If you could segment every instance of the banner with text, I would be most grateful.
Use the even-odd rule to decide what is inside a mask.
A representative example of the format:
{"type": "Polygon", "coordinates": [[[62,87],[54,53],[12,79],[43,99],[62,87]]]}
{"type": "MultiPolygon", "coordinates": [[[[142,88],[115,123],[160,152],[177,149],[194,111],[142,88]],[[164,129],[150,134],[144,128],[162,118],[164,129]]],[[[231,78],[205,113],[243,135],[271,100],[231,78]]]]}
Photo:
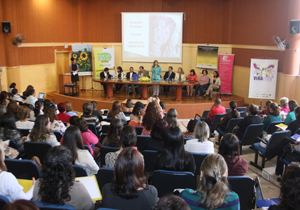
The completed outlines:
{"type": "Polygon", "coordinates": [[[95,74],[95,78],[98,79],[100,78],[100,74],[106,67],[109,68],[110,72],[110,74],[115,74],[115,63],[114,48],[98,48],[94,49],[95,74]]]}
{"type": "Polygon", "coordinates": [[[249,90],[249,98],[270,99],[275,99],[276,91],[277,76],[278,66],[278,60],[276,59],[251,59],[250,75],[249,90]]]}
{"type": "Polygon", "coordinates": [[[234,55],[232,54],[230,55],[219,55],[219,69],[218,67],[219,74],[221,81],[221,86],[220,93],[225,94],[232,94],[232,78],[234,62],[234,55]]]}
{"type": "Polygon", "coordinates": [[[198,45],[197,58],[197,63],[196,67],[201,68],[217,69],[218,63],[218,47],[216,46],[206,46],[198,45]]]}

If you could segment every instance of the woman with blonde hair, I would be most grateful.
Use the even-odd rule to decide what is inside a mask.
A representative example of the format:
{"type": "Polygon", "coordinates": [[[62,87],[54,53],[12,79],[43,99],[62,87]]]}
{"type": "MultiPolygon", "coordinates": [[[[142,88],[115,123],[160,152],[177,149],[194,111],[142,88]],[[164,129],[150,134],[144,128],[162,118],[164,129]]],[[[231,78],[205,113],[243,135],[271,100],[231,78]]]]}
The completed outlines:
{"type": "Polygon", "coordinates": [[[184,199],[191,209],[203,210],[206,209],[215,209],[219,210],[223,209],[230,210],[240,210],[240,204],[238,195],[234,192],[230,191],[228,182],[227,178],[228,174],[228,171],[226,163],[224,159],[221,155],[217,154],[209,154],[205,159],[202,164],[200,168],[201,172],[200,177],[200,184],[199,188],[195,191],[192,189],[186,189],[181,192],[180,197],[184,199]]]}
{"type": "Polygon", "coordinates": [[[175,81],[182,82],[180,81],[185,81],[186,79],[186,75],[185,77],[184,72],[181,66],[180,68],[179,66],[178,71],[175,76],[175,81]]]}
{"type": "Polygon", "coordinates": [[[34,177],[33,179],[33,186],[25,193],[23,192],[23,188],[18,182],[16,178],[12,173],[8,172],[4,161],[5,160],[4,145],[4,144],[1,138],[0,141],[0,187],[1,185],[0,191],[0,195],[2,195],[6,197],[11,202],[12,202],[19,199],[30,200],[33,196],[33,192],[35,181],[34,177]]]}
{"type": "Polygon", "coordinates": [[[67,101],[65,102],[66,108],[66,112],[64,113],[70,116],[77,116],[77,113],[75,112],[73,112],[73,110],[71,102],[67,101]]]}
{"type": "Polygon", "coordinates": [[[188,140],[185,145],[185,147],[186,151],[190,152],[199,153],[214,153],[214,147],[213,142],[212,142],[208,140],[210,136],[210,131],[209,127],[206,122],[202,121],[199,122],[198,121],[194,129],[194,135],[195,139],[188,140]]]}

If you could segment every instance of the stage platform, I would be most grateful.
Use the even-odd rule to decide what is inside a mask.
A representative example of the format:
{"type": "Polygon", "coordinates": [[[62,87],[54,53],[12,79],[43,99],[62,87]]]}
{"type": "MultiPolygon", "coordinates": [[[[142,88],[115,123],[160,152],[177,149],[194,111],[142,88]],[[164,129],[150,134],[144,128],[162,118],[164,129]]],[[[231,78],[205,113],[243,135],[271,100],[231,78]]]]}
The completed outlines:
{"type": "MultiPolygon", "coordinates": [[[[80,92],[79,96],[73,97],[65,95],[58,93],[53,93],[53,99],[56,104],[67,101],[71,102],[74,110],[77,111],[82,112],[82,107],[83,103],[88,102],[93,100],[98,102],[97,109],[111,109],[113,102],[117,100],[121,102],[129,98],[134,99],[139,99],[139,95],[130,95],[126,92],[121,89],[120,94],[115,94],[112,99],[107,99],[103,91],[93,90],[89,90],[84,92],[80,92]]],[[[183,101],[175,102],[175,91],[170,92],[168,96],[163,95],[163,94],[159,96],[160,100],[166,102],[166,110],[173,108],[177,109],[178,115],[178,119],[189,119],[194,118],[196,113],[202,115],[203,111],[211,108],[216,97],[216,95],[213,95],[213,99],[209,100],[207,96],[206,99],[201,99],[194,97],[187,97],[185,90],[183,93],[183,101]]],[[[235,101],[239,107],[244,106],[244,98],[239,96],[231,95],[232,96],[225,95],[221,95],[222,103],[223,107],[229,108],[229,101],[235,101]]],[[[151,95],[149,90],[148,95],[151,95]]]]}

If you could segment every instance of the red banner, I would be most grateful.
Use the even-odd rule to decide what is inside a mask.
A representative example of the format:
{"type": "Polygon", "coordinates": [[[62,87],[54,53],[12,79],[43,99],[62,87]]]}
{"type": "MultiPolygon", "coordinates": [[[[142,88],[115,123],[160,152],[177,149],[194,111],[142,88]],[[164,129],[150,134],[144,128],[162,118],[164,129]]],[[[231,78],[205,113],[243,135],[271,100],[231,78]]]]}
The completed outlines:
{"type": "Polygon", "coordinates": [[[219,55],[219,66],[218,71],[219,69],[219,74],[221,82],[221,88],[219,92],[223,94],[232,94],[232,79],[234,60],[234,55],[219,55]]]}

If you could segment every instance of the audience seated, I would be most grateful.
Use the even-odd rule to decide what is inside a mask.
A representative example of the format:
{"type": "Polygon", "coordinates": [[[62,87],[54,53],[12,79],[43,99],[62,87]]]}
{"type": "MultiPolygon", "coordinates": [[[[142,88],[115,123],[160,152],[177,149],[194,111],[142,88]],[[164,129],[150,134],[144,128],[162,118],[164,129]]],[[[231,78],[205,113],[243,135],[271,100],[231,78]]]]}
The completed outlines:
{"type": "Polygon", "coordinates": [[[83,115],[80,117],[83,118],[86,122],[86,123],[90,124],[94,124],[96,128],[96,129],[99,133],[102,129],[101,123],[100,122],[98,116],[92,114],[93,112],[93,104],[89,102],[85,102],[87,103],[84,103],[82,107],[83,109],[83,115]]]}
{"type": "Polygon", "coordinates": [[[21,133],[18,131],[15,122],[15,118],[13,114],[11,113],[6,113],[2,115],[0,122],[0,137],[1,139],[5,139],[14,140],[17,144],[19,148],[19,152],[21,155],[24,154],[24,147],[23,142],[26,138],[27,137],[22,137],[21,133]]]}
{"type": "Polygon", "coordinates": [[[25,200],[17,200],[12,203],[10,203],[4,206],[5,207],[1,210],[40,210],[40,209],[34,202],[25,200]]]}
{"type": "Polygon", "coordinates": [[[0,94],[0,105],[4,106],[6,108],[7,105],[9,101],[7,100],[8,96],[8,93],[6,91],[2,91],[0,94]]]}
{"type": "Polygon", "coordinates": [[[298,105],[296,101],[295,100],[291,100],[290,102],[289,100],[289,107],[290,111],[287,115],[285,119],[286,120],[282,119],[285,121],[285,125],[289,125],[290,122],[296,120],[295,111],[295,109],[298,105]]]}
{"type": "Polygon", "coordinates": [[[269,111],[269,115],[263,120],[264,126],[264,128],[265,132],[271,122],[280,121],[282,121],[282,116],[280,116],[280,108],[276,105],[278,104],[272,103],[270,106],[269,111]]]}
{"type": "MultiPolygon", "coordinates": [[[[32,198],[33,194],[33,186],[25,193],[23,192],[23,188],[18,182],[16,178],[12,173],[8,172],[4,161],[5,160],[4,145],[2,140],[0,139],[0,189],[0,195],[2,195],[6,197],[11,202],[13,202],[18,199],[30,200],[32,198]]],[[[33,185],[35,184],[35,180],[33,177],[33,185]]]]}
{"type": "Polygon", "coordinates": [[[258,115],[269,115],[269,108],[271,104],[272,103],[274,103],[270,100],[268,100],[267,99],[266,104],[264,108],[265,109],[261,111],[258,115]]]}
{"type": "Polygon", "coordinates": [[[70,116],[70,117],[75,116],[77,116],[77,113],[75,112],[73,112],[73,108],[71,102],[67,101],[65,102],[66,108],[66,112],[64,113],[70,116]]]}
{"type": "Polygon", "coordinates": [[[167,117],[167,113],[165,113],[166,106],[165,102],[161,101],[160,100],[159,104],[164,114],[163,120],[164,119],[165,121],[167,117]]]}
{"type": "Polygon", "coordinates": [[[143,111],[141,107],[134,107],[132,114],[129,116],[132,118],[130,122],[129,121],[129,125],[138,127],[142,127],[142,122],[143,116],[142,118],[143,111]]]}
{"type": "Polygon", "coordinates": [[[12,82],[14,83],[11,83],[9,87],[7,92],[9,93],[7,94],[12,94],[12,90],[16,88],[16,83],[12,82]]]}
{"type": "Polygon", "coordinates": [[[136,149],[138,149],[134,146],[136,146],[137,137],[135,128],[131,126],[124,126],[121,132],[120,138],[121,144],[120,150],[119,150],[115,152],[110,152],[106,154],[105,159],[106,167],[110,168],[114,168],[115,163],[118,156],[124,148],[129,147],[136,149]]]}
{"type": "Polygon", "coordinates": [[[247,116],[234,128],[234,132],[240,140],[242,137],[248,126],[252,124],[258,124],[262,122],[260,117],[258,116],[257,116],[259,109],[257,105],[251,104],[249,107],[249,116],[247,116]]]}
{"type": "Polygon", "coordinates": [[[7,108],[7,112],[13,113],[15,118],[16,119],[17,119],[17,115],[19,107],[20,106],[16,103],[18,102],[12,101],[8,103],[7,108]]]}
{"type": "Polygon", "coordinates": [[[185,151],[184,144],[183,135],[179,127],[169,127],[165,136],[165,147],[164,149],[159,151],[155,165],[155,169],[157,170],[159,169],[175,171],[189,171],[193,173],[195,172],[195,161],[193,156],[189,152],[185,151]]]}
{"type": "Polygon", "coordinates": [[[287,130],[290,130],[292,135],[293,135],[298,128],[300,128],[300,107],[298,106],[295,110],[295,115],[296,119],[293,121],[289,123],[287,130]]]}
{"type": "Polygon", "coordinates": [[[28,85],[26,89],[23,93],[22,95],[24,98],[25,100],[28,96],[32,95],[30,93],[30,91],[34,89],[35,88],[31,85],[28,85]]]}
{"type": "Polygon", "coordinates": [[[121,209],[142,210],[153,210],[158,200],[157,194],[158,195],[156,188],[154,186],[148,185],[146,179],[144,175],[144,161],[142,155],[135,149],[127,147],[120,153],[115,163],[114,172],[114,177],[111,183],[105,184],[102,190],[103,202],[103,206],[107,208],[121,209]]]}
{"type": "Polygon", "coordinates": [[[112,110],[109,111],[107,117],[110,118],[115,118],[120,119],[123,124],[126,124],[127,123],[127,119],[125,115],[121,110],[121,103],[119,101],[115,101],[112,106],[112,110]]]}
{"type": "MultiPolygon", "coordinates": [[[[140,108],[143,110],[145,106],[144,105],[144,104],[138,101],[138,103],[137,101],[132,111],[132,114],[130,114],[130,120],[137,120],[138,118],[136,114],[137,113],[137,109],[140,108]]],[[[143,114],[143,111],[142,112],[143,114]]]]}
{"type": "Polygon", "coordinates": [[[72,125],[76,126],[80,129],[83,145],[87,145],[88,146],[93,157],[97,157],[100,151],[100,149],[102,146],[102,145],[99,141],[98,137],[90,130],[89,131],[88,126],[86,122],[83,118],[79,118],[78,116],[74,116],[70,118],[70,125],[72,125]]]}
{"type": "Polygon", "coordinates": [[[237,105],[236,102],[232,101],[229,104],[231,111],[224,116],[221,120],[219,124],[219,128],[223,130],[224,132],[225,130],[227,125],[230,119],[235,118],[240,118],[240,112],[236,110],[237,105]]]}
{"type": "Polygon", "coordinates": [[[289,100],[287,97],[282,97],[280,100],[280,108],[282,112],[284,112],[285,117],[290,111],[288,104],[289,100]]]}
{"type": "Polygon", "coordinates": [[[179,124],[177,120],[178,113],[177,113],[176,109],[172,108],[171,107],[167,113],[167,117],[166,120],[169,126],[171,127],[175,126],[179,126],[179,124]]]}
{"type": "Polygon", "coordinates": [[[133,111],[134,105],[132,99],[127,99],[126,104],[122,107],[124,111],[128,112],[132,112],[133,111]]]}
{"type": "Polygon", "coordinates": [[[36,142],[45,142],[49,143],[52,147],[60,145],[56,138],[56,136],[51,132],[50,131],[50,127],[51,123],[47,115],[40,115],[36,118],[35,123],[33,129],[32,129],[27,138],[27,141],[36,142]]]}
{"type": "Polygon", "coordinates": [[[94,160],[92,156],[89,151],[84,149],[81,134],[79,128],[75,126],[69,126],[66,130],[62,142],[61,140],[61,145],[65,146],[67,148],[71,151],[72,161],[73,164],[84,166],[88,174],[89,175],[93,175],[98,173],[99,167],[94,160]]]}
{"type": "Polygon", "coordinates": [[[233,134],[231,133],[227,133],[229,134],[225,134],[221,140],[218,153],[223,156],[227,165],[228,169],[228,176],[244,176],[248,169],[248,165],[246,161],[238,155],[240,155],[240,151],[239,141],[237,137],[233,134]]]}
{"type": "Polygon", "coordinates": [[[214,143],[208,140],[210,136],[210,131],[209,127],[206,122],[202,121],[201,121],[197,123],[194,130],[194,135],[195,139],[187,140],[186,144],[185,145],[185,150],[189,152],[198,153],[214,153],[214,143]]]}
{"type": "Polygon", "coordinates": [[[212,123],[214,119],[215,115],[219,114],[226,113],[226,111],[225,107],[221,106],[221,100],[220,98],[216,98],[213,105],[208,114],[208,119],[207,117],[206,121],[208,124],[212,124],[212,123]]]}
{"type": "Polygon", "coordinates": [[[153,128],[150,135],[151,135],[151,138],[146,140],[144,150],[159,150],[164,148],[164,144],[165,144],[164,138],[166,134],[168,127],[169,127],[167,122],[162,119],[158,119],[153,126],[153,128]]]}
{"type": "Polygon", "coordinates": [[[160,198],[154,210],[191,210],[190,208],[184,200],[178,196],[172,195],[167,195],[161,198],[160,198]]]}
{"type": "Polygon", "coordinates": [[[66,127],[63,123],[62,121],[58,120],[56,113],[56,110],[54,106],[51,106],[45,109],[45,113],[44,114],[48,116],[50,120],[51,124],[50,126],[50,130],[56,131],[60,131],[61,133],[65,133],[66,127]]]}
{"type": "Polygon", "coordinates": [[[280,185],[280,189],[279,204],[277,205],[273,205],[269,207],[269,210],[286,210],[299,209],[300,203],[299,197],[299,193],[300,185],[299,187],[300,179],[300,167],[299,163],[293,163],[288,166],[282,179],[280,185]]]}
{"type": "Polygon", "coordinates": [[[100,112],[97,108],[97,102],[95,101],[91,101],[91,102],[93,106],[93,110],[92,115],[93,115],[97,116],[100,122],[103,121],[103,118],[100,112]]]}
{"type": "Polygon", "coordinates": [[[93,210],[94,206],[93,202],[89,194],[84,185],[79,182],[74,180],[74,174],[75,174],[73,169],[71,152],[66,148],[62,146],[51,148],[46,155],[42,171],[42,177],[36,181],[35,186],[34,184],[33,200],[48,204],[64,205],[64,204],[72,206],[76,209],[89,210],[93,210]]]}
{"type": "Polygon", "coordinates": [[[223,209],[230,210],[235,210],[240,209],[239,196],[234,192],[230,191],[227,179],[228,171],[226,163],[224,159],[221,155],[217,154],[211,154],[206,157],[201,166],[200,185],[198,190],[190,189],[186,189],[181,192],[181,196],[192,209],[214,209],[219,210],[223,209]]]}
{"type": "Polygon", "coordinates": [[[120,147],[121,145],[120,137],[122,129],[123,129],[123,124],[122,124],[120,119],[113,119],[110,124],[109,128],[108,129],[107,135],[103,140],[102,145],[105,146],[116,147],[120,147]]]}
{"type": "Polygon", "coordinates": [[[32,129],[34,125],[34,123],[35,122],[29,121],[29,115],[30,111],[28,107],[24,106],[20,106],[18,110],[17,117],[19,120],[20,121],[16,121],[16,125],[17,129],[32,129]]]}
{"type": "Polygon", "coordinates": [[[31,121],[35,121],[36,117],[40,115],[42,115],[45,113],[42,110],[44,109],[43,102],[41,101],[36,101],[34,106],[34,110],[30,111],[30,117],[29,117],[31,121]]]}
{"type": "Polygon", "coordinates": [[[199,120],[193,119],[192,119],[188,122],[187,127],[187,131],[183,133],[184,138],[194,138],[194,129],[198,121],[199,120]]]}
{"type": "Polygon", "coordinates": [[[32,105],[33,106],[34,106],[36,101],[39,100],[35,97],[35,93],[36,94],[34,89],[32,89],[28,91],[28,95],[29,94],[26,99],[25,103],[28,104],[32,105]]]}
{"type": "Polygon", "coordinates": [[[23,104],[23,98],[18,94],[18,90],[17,89],[13,89],[11,95],[12,93],[12,100],[19,102],[22,102],[23,104]]]}
{"type": "Polygon", "coordinates": [[[6,113],[6,107],[5,107],[2,105],[0,105],[0,120],[2,116],[4,113],[6,113]]]}
{"type": "Polygon", "coordinates": [[[150,136],[151,131],[155,122],[160,119],[162,118],[161,113],[159,108],[155,102],[150,102],[148,105],[143,118],[143,122],[142,124],[144,128],[143,128],[141,136],[142,135],[150,136]]]}
{"type": "Polygon", "coordinates": [[[64,103],[59,103],[58,105],[58,109],[60,113],[58,114],[57,115],[58,120],[62,121],[63,122],[68,123],[71,116],[66,114],[65,111],[66,113],[66,104],[64,103]]]}

